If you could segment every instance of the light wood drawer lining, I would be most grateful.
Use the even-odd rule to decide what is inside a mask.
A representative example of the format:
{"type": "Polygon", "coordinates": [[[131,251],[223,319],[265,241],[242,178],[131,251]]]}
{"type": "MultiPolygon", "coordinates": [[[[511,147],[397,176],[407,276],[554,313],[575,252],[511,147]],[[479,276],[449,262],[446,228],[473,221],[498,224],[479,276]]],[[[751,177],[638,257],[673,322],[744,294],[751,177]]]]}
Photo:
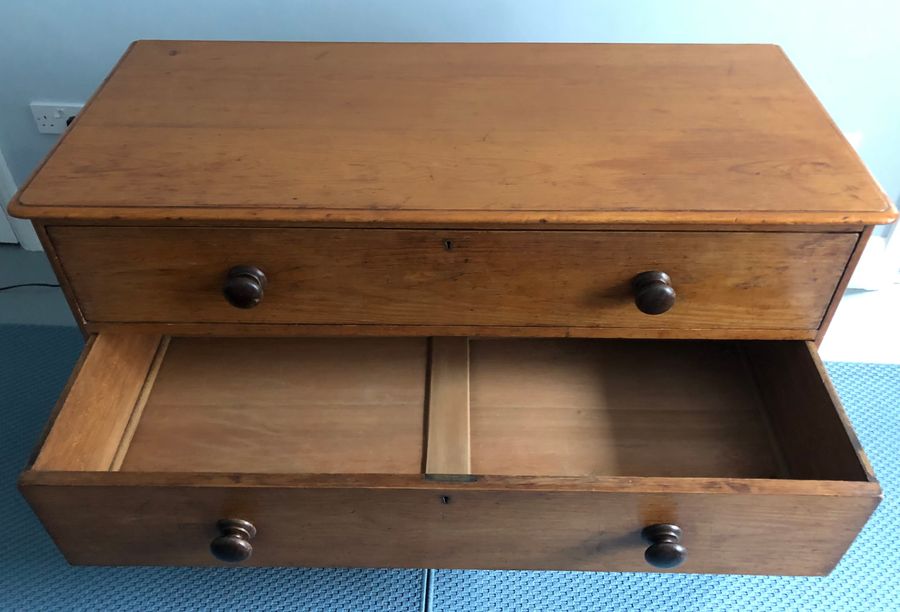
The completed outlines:
{"type": "Polygon", "coordinates": [[[811,344],[795,342],[622,341],[435,338],[241,339],[141,337],[109,334],[95,337],[34,467],[39,470],[114,470],[155,472],[465,474],[577,477],[581,476],[777,478],[871,481],[872,475],[811,344]]]}

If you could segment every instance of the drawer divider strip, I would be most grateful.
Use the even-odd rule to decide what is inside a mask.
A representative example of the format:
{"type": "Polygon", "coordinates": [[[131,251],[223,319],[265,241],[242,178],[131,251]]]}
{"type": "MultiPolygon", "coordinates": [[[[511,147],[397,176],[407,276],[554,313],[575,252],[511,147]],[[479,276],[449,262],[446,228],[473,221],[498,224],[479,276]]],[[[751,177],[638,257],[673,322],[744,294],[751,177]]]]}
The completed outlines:
{"type": "Polygon", "coordinates": [[[471,474],[470,439],[469,360],[469,341],[467,337],[433,337],[430,343],[430,366],[427,401],[427,437],[425,467],[426,474],[450,475],[471,474]]]}

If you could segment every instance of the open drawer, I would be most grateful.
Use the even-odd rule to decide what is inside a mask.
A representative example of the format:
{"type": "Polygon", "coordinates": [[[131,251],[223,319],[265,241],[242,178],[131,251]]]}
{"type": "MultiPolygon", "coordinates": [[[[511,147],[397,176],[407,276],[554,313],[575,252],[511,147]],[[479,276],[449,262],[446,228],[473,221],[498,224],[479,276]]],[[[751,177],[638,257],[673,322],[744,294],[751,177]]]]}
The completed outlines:
{"type": "Polygon", "coordinates": [[[422,338],[188,338],[103,334],[91,338],[64,394],[43,443],[19,486],[69,562],[80,564],[207,565],[221,563],[211,552],[252,566],[364,566],[651,571],[686,557],[676,572],[826,574],[833,568],[880,501],[880,490],[811,343],[788,341],[672,341],[422,338]]]}

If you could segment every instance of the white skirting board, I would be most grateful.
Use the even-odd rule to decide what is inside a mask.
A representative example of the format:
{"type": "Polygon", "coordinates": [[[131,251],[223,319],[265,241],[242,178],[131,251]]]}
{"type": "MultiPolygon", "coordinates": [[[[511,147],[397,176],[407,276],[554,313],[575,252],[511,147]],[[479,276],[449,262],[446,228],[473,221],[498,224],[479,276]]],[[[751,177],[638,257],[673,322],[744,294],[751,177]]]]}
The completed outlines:
{"type": "Polygon", "coordinates": [[[10,217],[7,213],[6,206],[8,202],[16,192],[17,188],[1,151],[0,152],[0,242],[18,242],[24,249],[35,251],[43,249],[30,222],[10,217]]]}
{"type": "Polygon", "coordinates": [[[0,216],[0,243],[18,243],[18,238],[12,228],[10,219],[4,214],[0,216]]]}
{"type": "Polygon", "coordinates": [[[890,285],[900,282],[900,231],[894,223],[883,235],[872,235],[859,261],[849,284],[849,288],[873,291],[885,288],[890,285]]]}

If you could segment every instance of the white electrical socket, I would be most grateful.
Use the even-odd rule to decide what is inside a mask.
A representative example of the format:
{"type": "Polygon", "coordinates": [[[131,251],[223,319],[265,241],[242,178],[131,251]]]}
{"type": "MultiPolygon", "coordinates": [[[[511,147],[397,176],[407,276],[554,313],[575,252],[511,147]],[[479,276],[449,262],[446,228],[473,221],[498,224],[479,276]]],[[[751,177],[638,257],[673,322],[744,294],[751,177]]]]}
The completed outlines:
{"type": "Polygon", "coordinates": [[[81,111],[83,104],[79,103],[56,103],[32,102],[30,106],[38,131],[45,134],[60,134],[64,132],[73,118],[81,111]]]}

